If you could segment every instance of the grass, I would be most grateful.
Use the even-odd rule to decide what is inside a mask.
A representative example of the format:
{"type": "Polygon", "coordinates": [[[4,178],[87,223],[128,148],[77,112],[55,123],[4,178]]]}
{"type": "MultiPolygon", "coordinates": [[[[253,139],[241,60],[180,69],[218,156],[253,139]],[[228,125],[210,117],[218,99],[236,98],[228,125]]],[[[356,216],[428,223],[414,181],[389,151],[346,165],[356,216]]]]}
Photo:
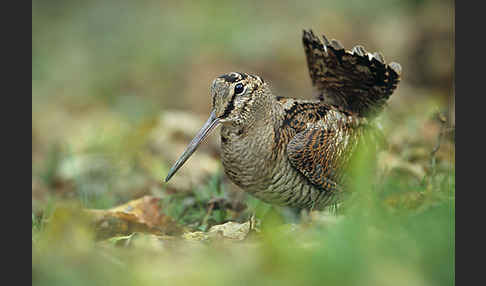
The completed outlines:
{"type": "MultiPolygon", "coordinates": [[[[130,285],[137,283],[144,285],[157,285],[166,283],[172,285],[246,285],[250,284],[261,285],[269,284],[292,285],[303,283],[309,285],[335,284],[346,285],[452,285],[454,280],[454,236],[455,222],[453,173],[436,173],[444,177],[435,189],[429,186],[433,180],[410,184],[408,174],[398,173],[386,177],[382,185],[373,185],[371,160],[358,160],[356,190],[344,201],[345,207],[338,216],[322,214],[322,219],[310,224],[302,222],[292,227],[280,210],[253,199],[248,199],[248,208],[258,219],[261,231],[240,243],[215,240],[209,242],[171,241],[146,235],[117,237],[109,238],[110,244],[93,241],[92,229],[78,214],[78,207],[63,208],[61,214],[50,211],[50,215],[40,218],[33,215],[33,284],[38,285],[78,285],[112,283],[119,285],[130,285]]],[[[208,214],[208,202],[225,196],[220,175],[214,175],[207,183],[190,194],[167,197],[161,202],[168,214],[193,231],[207,231],[210,224],[219,224],[231,220],[228,210],[220,209],[208,214]]]]}
{"type": "MultiPolygon", "coordinates": [[[[44,251],[39,251],[37,245],[33,250],[33,281],[36,285],[97,284],[107,282],[128,285],[136,281],[145,285],[169,284],[174,285],[187,285],[195,283],[199,285],[228,284],[239,285],[277,283],[284,285],[303,283],[313,285],[331,284],[352,285],[388,285],[392,284],[415,285],[453,285],[453,244],[454,214],[450,201],[444,200],[430,205],[417,212],[404,211],[396,212],[387,208],[377,200],[373,210],[357,207],[333,225],[320,224],[309,227],[304,227],[292,232],[282,232],[275,222],[269,227],[265,227],[263,233],[246,243],[206,244],[196,247],[190,243],[173,246],[164,241],[155,241],[154,245],[146,241],[129,248],[111,246],[102,248],[91,243],[89,237],[83,236],[83,231],[75,231],[64,237],[52,237],[56,246],[55,253],[48,245],[44,251]],[[69,246],[55,243],[56,239],[70,241],[69,246]]],[[[41,239],[52,230],[34,230],[41,239]]],[[[75,226],[77,221],[71,221],[75,226]]]]}

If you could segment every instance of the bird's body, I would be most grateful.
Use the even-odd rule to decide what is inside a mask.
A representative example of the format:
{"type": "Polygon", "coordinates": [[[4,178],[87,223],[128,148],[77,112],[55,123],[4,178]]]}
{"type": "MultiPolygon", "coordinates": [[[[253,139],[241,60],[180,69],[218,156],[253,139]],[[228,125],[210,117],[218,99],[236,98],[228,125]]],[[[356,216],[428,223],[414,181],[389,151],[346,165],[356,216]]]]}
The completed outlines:
{"type": "MultiPolygon", "coordinates": [[[[343,148],[333,150],[336,156],[327,156],[331,160],[325,165],[321,165],[324,172],[338,169],[338,161],[331,162],[334,157],[342,157],[337,152],[350,153],[360,138],[359,119],[345,113],[332,105],[325,105],[318,101],[304,100],[299,100],[288,98],[275,98],[272,109],[265,113],[266,117],[250,128],[243,126],[222,126],[221,133],[221,157],[226,175],[237,185],[258,198],[270,203],[305,208],[319,208],[326,205],[331,198],[330,193],[338,191],[340,186],[336,183],[341,179],[336,177],[342,173],[320,175],[322,181],[316,184],[310,183],[308,178],[290,162],[288,153],[289,143],[298,134],[313,126],[324,129],[337,130],[342,134],[343,148]]],[[[305,159],[300,160],[305,164],[305,159]]]]}
{"type": "Polygon", "coordinates": [[[185,162],[199,144],[216,125],[221,124],[221,157],[226,175],[239,187],[258,198],[269,203],[309,209],[321,209],[328,205],[335,197],[345,189],[347,169],[351,158],[359,144],[370,145],[375,144],[373,119],[381,110],[398,83],[401,69],[397,63],[386,65],[381,54],[371,55],[358,45],[351,51],[345,51],[335,39],[330,42],[324,37],[324,44],[310,32],[304,31],[303,41],[312,82],[319,93],[317,100],[305,100],[279,97],[273,94],[268,85],[258,76],[245,73],[229,73],[216,78],[211,85],[211,91],[213,108],[210,118],[169,173],[167,180],[185,162]]]}

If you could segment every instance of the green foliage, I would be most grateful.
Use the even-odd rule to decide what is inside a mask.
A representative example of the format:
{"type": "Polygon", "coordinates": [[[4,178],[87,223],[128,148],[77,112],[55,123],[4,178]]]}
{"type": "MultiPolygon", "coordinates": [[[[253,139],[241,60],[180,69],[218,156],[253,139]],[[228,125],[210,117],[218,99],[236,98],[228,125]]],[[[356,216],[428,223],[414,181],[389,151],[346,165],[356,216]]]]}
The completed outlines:
{"type": "Polygon", "coordinates": [[[214,210],[211,208],[207,208],[211,200],[224,199],[225,193],[221,184],[222,174],[216,174],[211,177],[206,185],[196,187],[194,191],[189,194],[172,194],[167,196],[163,199],[162,208],[166,210],[166,214],[174,218],[180,223],[203,231],[208,229],[211,225],[220,224],[227,221],[229,217],[225,208],[224,207],[214,210]]]}

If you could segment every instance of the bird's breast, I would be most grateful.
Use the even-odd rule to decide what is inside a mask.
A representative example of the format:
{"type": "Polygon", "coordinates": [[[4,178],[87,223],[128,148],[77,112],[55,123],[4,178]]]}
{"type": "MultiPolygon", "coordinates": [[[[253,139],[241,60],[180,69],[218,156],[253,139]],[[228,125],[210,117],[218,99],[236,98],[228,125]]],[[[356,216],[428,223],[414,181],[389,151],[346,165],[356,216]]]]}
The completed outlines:
{"type": "Polygon", "coordinates": [[[265,188],[269,183],[269,179],[274,165],[277,160],[274,155],[274,131],[267,127],[248,129],[222,126],[221,131],[221,152],[222,162],[226,175],[236,184],[246,190],[254,188],[265,188]]]}

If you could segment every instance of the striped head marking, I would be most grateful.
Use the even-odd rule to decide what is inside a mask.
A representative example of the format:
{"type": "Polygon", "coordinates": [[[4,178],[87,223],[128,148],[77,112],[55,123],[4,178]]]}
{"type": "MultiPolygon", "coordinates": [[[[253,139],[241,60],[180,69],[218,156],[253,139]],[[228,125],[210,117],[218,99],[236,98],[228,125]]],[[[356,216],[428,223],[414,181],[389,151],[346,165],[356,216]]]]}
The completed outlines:
{"type": "Polygon", "coordinates": [[[243,113],[249,112],[254,102],[257,95],[261,93],[261,89],[266,83],[258,76],[245,73],[232,72],[218,77],[213,81],[210,90],[212,98],[212,106],[216,116],[219,118],[221,123],[228,122],[236,122],[243,120],[241,117],[243,113]]]}
{"type": "Polygon", "coordinates": [[[212,110],[208,119],[201,129],[189,144],[184,152],[175,163],[170,170],[165,180],[167,182],[196,150],[199,145],[210,133],[217,126],[221,123],[223,124],[227,123],[240,124],[249,118],[248,114],[255,110],[251,106],[258,106],[259,102],[259,96],[264,94],[265,83],[260,77],[250,74],[234,72],[217,77],[213,82],[210,89],[212,100],[212,110]]]}

